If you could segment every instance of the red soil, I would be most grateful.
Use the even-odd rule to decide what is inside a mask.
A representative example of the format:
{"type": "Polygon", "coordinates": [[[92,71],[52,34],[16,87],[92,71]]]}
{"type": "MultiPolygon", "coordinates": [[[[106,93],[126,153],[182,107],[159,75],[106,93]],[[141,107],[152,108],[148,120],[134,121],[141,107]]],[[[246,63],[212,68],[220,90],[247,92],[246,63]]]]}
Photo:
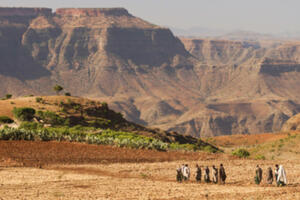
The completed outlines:
{"type": "Polygon", "coordinates": [[[172,152],[162,152],[150,150],[136,149],[120,148],[109,146],[83,144],[79,143],[59,142],[42,142],[20,141],[0,141],[0,165],[9,166],[26,166],[41,167],[45,165],[58,164],[88,164],[99,163],[106,164],[104,163],[144,162],[157,162],[181,160],[186,160],[211,159],[215,158],[219,155],[200,153],[172,152]]]}

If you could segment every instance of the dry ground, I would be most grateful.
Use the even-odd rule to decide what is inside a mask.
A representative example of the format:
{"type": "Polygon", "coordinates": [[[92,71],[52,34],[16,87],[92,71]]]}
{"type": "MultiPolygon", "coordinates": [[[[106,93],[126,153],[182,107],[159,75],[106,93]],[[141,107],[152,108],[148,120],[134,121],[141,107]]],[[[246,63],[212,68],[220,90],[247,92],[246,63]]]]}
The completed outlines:
{"type": "Polygon", "coordinates": [[[287,137],[288,136],[288,132],[281,132],[277,133],[269,133],[245,135],[239,135],[241,134],[234,135],[218,136],[210,138],[207,138],[207,141],[213,144],[218,146],[227,148],[241,146],[248,146],[266,143],[266,142],[270,142],[282,139],[287,137]]]}
{"type": "Polygon", "coordinates": [[[264,183],[260,186],[255,185],[253,179],[256,164],[260,164],[265,172],[268,166],[273,166],[277,161],[257,161],[236,159],[226,155],[215,155],[191,153],[163,152],[141,150],[121,149],[111,147],[79,144],[50,142],[46,143],[38,142],[22,142],[0,141],[0,199],[121,199],[165,199],[174,199],[179,200],[190,199],[300,199],[300,160],[282,161],[287,171],[289,183],[287,187],[276,188],[274,185],[270,186],[264,183]],[[227,185],[199,184],[194,181],[195,165],[197,163],[203,166],[219,165],[222,161],[228,174],[227,185]],[[188,163],[192,168],[192,176],[190,182],[180,183],[175,182],[176,168],[183,163],[188,163]],[[75,155],[80,158],[75,159],[75,155]]]}

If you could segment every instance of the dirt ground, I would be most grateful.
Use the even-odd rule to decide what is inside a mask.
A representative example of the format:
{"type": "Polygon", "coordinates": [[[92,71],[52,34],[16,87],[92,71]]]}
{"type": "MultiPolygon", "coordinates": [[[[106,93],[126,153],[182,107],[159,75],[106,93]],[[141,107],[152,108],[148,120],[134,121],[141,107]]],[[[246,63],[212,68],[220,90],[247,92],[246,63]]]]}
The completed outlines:
{"type": "Polygon", "coordinates": [[[267,167],[276,165],[277,161],[260,161],[237,159],[223,154],[215,155],[191,153],[165,152],[125,149],[92,145],[50,142],[46,143],[38,142],[22,142],[0,141],[0,199],[117,199],[121,200],[128,199],[186,200],[193,199],[291,199],[300,199],[300,160],[288,160],[277,162],[284,165],[287,172],[288,183],[287,187],[278,187],[274,184],[270,186],[265,183],[265,175],[261,186],[254,185],[254,175],[255,165],[260,164],[265,173],[267,167]],[[224,164],[228,177],[226,185],[195,183],[195,163],[205,166],[224,164]],[[176,168],[183,163],[188,163],[191,167],[192,176],[190,181],[183,183],[175,182],[176,168]],[[75,159],[74,155],[80,158],[75,159]]]}

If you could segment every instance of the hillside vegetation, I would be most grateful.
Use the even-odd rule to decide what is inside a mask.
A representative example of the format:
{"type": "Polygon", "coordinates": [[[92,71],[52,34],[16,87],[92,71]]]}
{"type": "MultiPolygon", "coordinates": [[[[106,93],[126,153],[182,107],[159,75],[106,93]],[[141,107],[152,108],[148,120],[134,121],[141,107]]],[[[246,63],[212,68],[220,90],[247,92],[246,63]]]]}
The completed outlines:
{"type": "Polygon", "coordinates": [[[153,149],[162,151],[171,150],[185,150],[194,151],[201,150],[211,152],[218,152],[219,149],[199,139],[188,136],[183,136],[174,132],[167,132],[156,129],[147,128],[128,121],[123,118],[122,114],[114,111],[109,108],[107,103],[74,97],[53,96],[51,97],[28,97],[16,99],[4,100],[0,101],[0,115],[2,119],[2,128],[0,131],[0,139],[5,140],[51,141],[52,140],[60,141],[83,142],[91,144],[95,144],[112,145],[120,147],[124,147],[148,149],[153,149]]]}
{"type": "Polygon", "coordinates": [[[225,150],[226,153],[241,157],[259,160],[280,160],[287,159],[291,160],[299,158],[300,150],[300,131],[287,131],[289,132],[271,133],[260,134],[248,135],[243,135],[223,136],[208,138],[205,141],[220,147],[225,150]],[[245,151],[246,151],[250,154],[246,155],[245,151]]]}

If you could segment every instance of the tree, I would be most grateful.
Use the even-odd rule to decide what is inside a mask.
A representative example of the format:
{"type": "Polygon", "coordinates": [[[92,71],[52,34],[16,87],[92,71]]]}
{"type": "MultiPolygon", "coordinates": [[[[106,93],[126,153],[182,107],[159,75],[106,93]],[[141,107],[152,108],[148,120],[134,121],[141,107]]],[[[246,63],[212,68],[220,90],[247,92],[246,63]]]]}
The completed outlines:
{"type": "Polygon", "coordinates": [[[16,118],[22,121],[30,121],[34,118],[35,112],[36,111],[32,108],[28,107],[17,108],[15,107],[12,112],[13,112],[13,113],[15,117],[16,118]]]}
{"type": "Polygon", "coordinates": [[[10,99],[12,96],[12,94],[6,94],[6,99],[10,99]]]}
{"type": "Polygon", "coordinates": [[[63,87],[59,85],[55,85],[53,88],[53,89],[57,94],[58,95],[63,89],[63,87]]]}

